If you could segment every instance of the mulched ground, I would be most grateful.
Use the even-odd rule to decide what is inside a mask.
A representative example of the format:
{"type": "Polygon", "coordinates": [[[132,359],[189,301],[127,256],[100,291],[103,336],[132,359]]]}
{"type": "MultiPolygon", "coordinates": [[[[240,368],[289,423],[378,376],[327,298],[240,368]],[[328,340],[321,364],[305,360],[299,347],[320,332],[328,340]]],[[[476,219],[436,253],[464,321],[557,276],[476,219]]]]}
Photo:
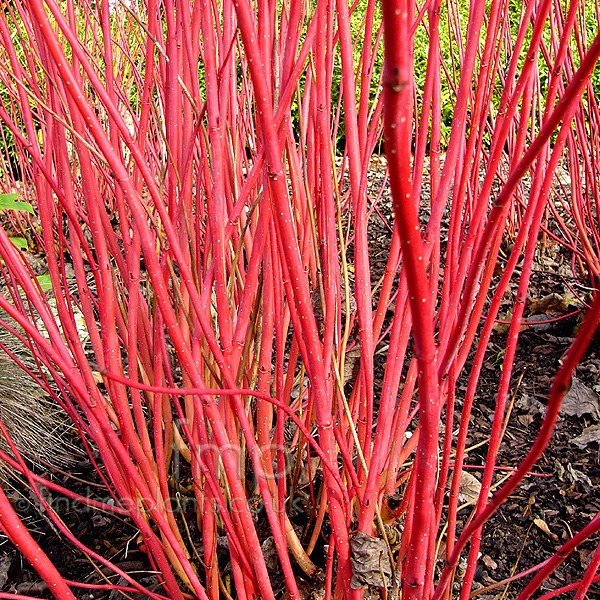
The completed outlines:
{"type": "MultiPolygon", "coordinates": [[[[596,423],[599,415],[585,414],[579,416],[562,414],[558,422],[553,438],[534,470],[486,525],[484,531],[481,566],[477,579],[483,588],[536,565],[552,555],[575,533],[584,527],[600,509],[599,485],[600,481],[600,464],[597,441],[580,448],[574,442],[586,429],[596,423]]],[[[516,400],[496,464],[507,468],[516,467],[527,453],[538,431],[553,374],[559,367],[560,358],[568,347],[568,340],[577,324],[576,318],[557,322],[544,332],[529,330],[521,334],[515,365],[513,381],[525,373],[515,396],[516,400]]],[[[468,445],[473,445],[486,439],[489,429],[476,424],[489,423],[493,413],[492,398],[499,379],[499,368],[493,361],[502,346],[501,336],[497,335],[490,348],[490,356],[483,374],[482,396],[473,414],[474,430],[468,445]],[[485,399],[483,392],[487,388],[493,393],[485,399]]],[[[553,590],[579,580],[600,539],[596,534],[573,552],[543,585],[541,591],[553,590]]],[[[597,369],[599,363],[600,341],[597,337],[577,372],[584,390],[597,398],[594,387],[598,388],[597,369]]],[[[488,598],[515,597],[531,577],[526,577],[498,590],[506,596],[495,594],[480,596],[488,598]]],[[[484,464],[487,446],[483,445],[468,457],[467,463],[477,467],[484,464]]],[[[600,597],[600,586],[596,585],[589,591],[588,597],[600,597]]],[[[464,518],[469,517],[469,508],[462,513],[464,518]]]]}
{"type": "MultiPolygon", "coordinates": [[[[580,415],[561,414],[551,441],[535,469],[485,526],[473,595],[484,600],[516,598],[533,575],[495,588],[494,584],[537,565],[554,554],[572,535],[582,529],[600,509],[600,471],[599,432],[595,441],[576,440],[586,432],[594,438],[600,417],[600,335],[596,335],[576,373],[583,404],[590,410],[580,415]]],[[[586,292],[572,277],[569,256],[556,247],[548,247],[537,260],[529,291],[529,307],[524,316],[529,323],[522,328],[513,370],[511,393],[515,401],[496,464],[509,469],[517,467],[525,456],[537,434],[553,377],[581,322],[582,313],[569,316],[581,307],[573,292],[583,298],[586,292]]],[[[467,456],[468,472],[477,477],[486,461],[487,444],[499,381],[506,336],[504,327],[500,324],[489,345],[472,416],[467,447],[483,444],[467,456]]],[[[393,218],[390,198],[385,195],[370,220],[372,279],[377,282],[385,267],[393,218]]],[[[596,534],[584,543],[564,561],[533,597],[580,580],[593,552],[600,542],[600,534],[596,534]]],[[[458,386],[457,404],[464,393],[470,369],[467,363],[458,386]]],[[[373,190],[381,186],[382,168],[374,168],[373,190]]],[[[600,598],[600,584],[591,585],[588,598],[600,598]]],[[[463,524],[470,518],[472,506],[458,513],[463,524]]],[[[508,296],[500,315],[510,317],[511,303],[508,296]]],[[[385,361],[381,359],[375,366],[382,378],[385,361]]],[[[499,470],[497,481],[511,472],[499,470]]],[[[425,178],[423,194],[428,195],[428,184],[425,178]]],[[[516,282],[511,289],[516,292],[516,282]]]]}
{"type": "MultiPolygon", "coordinates": [[[[600,509],[600,457],[598,441],[577,441],[583,433],[593,432],[600,418],[600,338],[596,337],[577,371],[582,414],[562,414],[550,444],[534,471],[486,525],[474,590],[481,599],[515,598],[528,581],[528,576],[498,588],[495,584],[548,558],[574,533],[582,529],[600,509]]],[[[514,404],[497,463],[506,470],[498,470],[498,479],[518,465],[529,449],[539,427],[552,378],[580,323],[581,314],[547,323],[539,322],[570,313],[578,307],[558,300],[568,298],[570,285],[566,273],[542,260],[532,281],[529,299],[540,300],[556,294],[555,302],[537,305],[535,317],[531,308],[526,315],[531,321],[520,337],[512,381],[514,404]]],[[[67,526],[79,540],[151,586],[155,583],[147,557],[137,547],[137,532],[127,520],[75,509],[63,502],[58,509],[67,526]]],[[[110,573],[100,573],[71,544],[65,544],[30,493],[17,485],[9,494],[41,544],[60,570],[70,579],[97,583],[110,573]]],[[[500,325],[489,346],[473,416],[468,446],[482,444],[467,455],[468,472],[477,477],[485,461],[495,393],[498,385],[505,341],[505,333],[500,325]]],[[[37,575],[4,538],[0,538],[0,591],[49,598],[49,594],[37,575]]],[[[392,218],[389,200],[384,199],[370,220],[371,256],[374,284],[380,278],[387,258],[392,218]]],[[[596,534],[574,551],[543,585],[542,592],[558,588],[580,579],[600,539],[596,534]]],[[[82,481],[76,484],[65,475],[52,473],[54,479],[84,494],[99,483],[89,461],[82,461],[71,470],[82,481]]],[[[301,524],[311,517],[312,507],[305,497],[297,501],[295,520],[301,524]]],[[[81,590],[79,598],[116,600],[119,595],[81,590]]],[[[305,583],[301,586],[308,596],[319,598],[321,585],[305,583]]],[[[376,367],[380,384],[386,357],[378,353],[376,367]]],[[[600,586],[596,583],[588,593],[588,598],[600,598],[600,586]]],[[[466,523],[472,508],[466,508],[459,513],[460,522],[466,523]]],[[[458,394],[464,393],[468,367],[459,383],[458,394]]],[[[315,552],[316,560],[324,553],[322,541],[315,552]]],[[[190,535],[196,536],[194,520],[190,518],[190,535]]],[[[222,548],[223,568],[225,572],[227,552],[222,548]]],[[[375,190],[380,183],[375,176],[372,185],[375,190]]],[[[552,261],[562,262],[561,256],[553,256],[552,261]]]]}

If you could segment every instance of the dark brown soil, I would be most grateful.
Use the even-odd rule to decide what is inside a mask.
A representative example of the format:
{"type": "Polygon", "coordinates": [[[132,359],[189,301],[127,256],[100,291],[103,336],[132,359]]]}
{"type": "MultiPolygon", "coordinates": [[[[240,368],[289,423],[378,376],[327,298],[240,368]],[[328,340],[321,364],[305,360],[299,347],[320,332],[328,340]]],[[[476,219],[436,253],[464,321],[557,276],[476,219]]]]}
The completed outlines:
{"type": "MultiPolygon", "coordinates": [[[[553,555],[572,535],[582,529],[600,509],[598,486],[600,482],[600,464],[597,442],[580,449],[573,442],[593,421],[591,415],[573,416],[561,415],[550,443],[533,472],[485,526],[481,551],[481,566],[476,577],[483,588],[533,567],[553,555]]],[[[496,464],[506,468],[517,467],[528,451],[538,431],[552,376],[558,369],[561,356],[565,352],[577,321],[573,319],[558,322],[545,332],[527,331],[521,333],[514,371],[513,381],[525,374],[515,394],[516,400],[496,464]]],[[[486,363],[479,401],[473,416],[473,432],[469,445],[484,441],[489,434],[489,424],[493,410],[493,400],[499,377],[499,367],[493,361],[503,344],[502,336],[497,335],[490,348],[490,360],[486,363]],[[484,392],[485,388],[491,390],[488,397],[484,392]]],[[[541,587],[541,592],[553,590],[580,580],[594,550],[600,541],[600,535],[595,535],[574,551],[541,587]]],[[[599,362],[600,341],[597,337],[577,373],[588,389],[597,386],[597,366],[599,362]]],[[[515,597],[530,579],[532,574],[480,597],[505,598],[515,597]]],[[[467,462],[475,468],[485,464],[487,446],[483,445],[470,455],[467,462]]],[[[600,587],[596,583],[587,594],[589,598],[600,597],[600,587]]],[[[469,517],[470,509],[463,511],[463,518],[469,517]]]]}
{"type": "MultiPolygon", "coordinates": [[[[566,540],[583,528],[600,509],[600,454],[597,440],[579,448],[573,441],[588,427],[597,423],[600,414],[586,413],[579,416],[562,415],[550,444],[533,472],[485,526],[474,594],[483,599],[514,599],[530,579],[530,575],[503,586],[498,583],[538,564],[555,553],[566,540]]],[[[512,391],[515,401],[498,458],[498,480],[523,460],[537,434],[552,379],[580,323],[581,315],[575,315],[548,323],[533,323],[521,333],[513,372],[512,391]]],[[[128,520],[79,509],[57,497],[58,511],[68,528],[80,541],[151,586],[155,583],[148,558],[137,548],[137,532],[128,520]]],[[[70,544],[65,543],[26,488],[16,484],[15,489],[9,492],[17,508],[47,553],[66,577],[80,582],[99,583],[103,579],[89,561],[70,544]]],[[[477,477],[486,460],[487,444],[505,343],[505,334],[500,330],[494,334],[488,352],[473,413],[468,446],[483,444],[468,454],[469,472],[477,477]]],[[[0,591],[50,598],[37,575],[4,538],[0,538],[0,591]]],[[[392,217],[389,199],[384,198],[370,220],[372,280],[376,284],[385,269],[391,231],[392,217]]],[[[536,595],[565,586],[580,579],[600,539],[598,534],[585,542],[562,563],[536,595]]],[[[528,297],[537,301],[551,294],[567,297],[566,276],[539,263],[528,297]]],[[[577,371],[577,378],[597,401],[600,388],[600,338],[596,337],[577,371]]],[[[72,472],[82,480],[77,491],[82,494],[103,495],[91,463],[83,462],[72,472]]],[[[310,502],[306,498],[295,504],[295,518],[299,523],[311,518],[310,502]]],[[[117,596],[102,592],[75,589],[79,598],[115,600],[117,596]]],[[[576,310],[577,306],[565,306],[557,313],[555,308],[543,314],[546,320],[576,310]]],[[[46,474],[71,489],[75,484],[67,476],[55,472],[46,474]]],[[[376,366],[379,387],[385,364],[384,354],[378,354],[376,366]]],[[[458,405],[469,375],[467,367],[459,384],[458,405]]],[[[471,513],[470,506],[459,513],[459,527],[467,521],[471,513]]],[[[594,584],[588,594],[588,598],[600,598],[600,585],[594,584]]],[[[194,518],[189,518],[190,535],[196,537],[194,518]]],[[[225,571],[227,551],[222,547],[223,567],[225,571]]],[[[322,545],[316,549],[316,560],[323,554],[322,545]]],[[[302,584],[307,593],[311,584],[302,584]]],[[[375,190],[381,181],[373,181],[375,190]]],[[[258,512],[257,519],[265,518],[258,512]]]]}
{"type": "MultiPolygon", "coordinates": [[[[572,442],[588,427],[597,424],[599,414],[561,415],[550,443],[535,469],[484,527],[482,543],[473,596],[484,599],[516,598],[530,580],[534,573],[507,584],[495,586],[499,582],[534,567],[554,554],[564,542],[584,527],[600,510],[600,455],[598,441],[581,448],[572,442]]],[[[537,434],[552,380],[581,323],[582,313],[574,314],[581,305],[577,301],[570,307],[568,298],[584,294],[570,274],[570,258],[555,247],[549,247],[537,260],[528,295],[530,303],[556,293],[560,299],[567,299],[559,308],[552,306],[539,314],[528,311],[524,316],[533,323],[524,327],[520,335],[512,376],[511,394],[515,402],[499,453],[497,465],[507,470],[498,472],[497,480],[502,479],[518,466],[529,450],[537,434]],[[548,321],[557,318],[554,322],[536,324],[535,320],[548,321]]],[[[477,477],[486,461],[487,447],[506,339],[500,324],[489,345],[471,419],[468,447],[483,444],[468,455],[469,472],[477,477]]],[[[600,534],[596,534],[571,553],[534,596],[563,587],[581,579],[593,552],[600,542],[600,534]]],[[[390,198],[384,196],[369,224],[373,249],[371,256],[374,283],[383,275],[393,218],[390,198]]],[[[596,335],[576,374],[597,406],[600,392],[600,336],[596,335]]],[[[457,390],[458,408],[466,387],[470,369],[467,363],[457,390]]],[[[468,521],[472,510],[472,505],[459,513],[459,527],[468,521]]],[[[600,598],[600,584],[596,583],[589,589],[587,598],[600,598]]],[[[382,377],[385,361],[381,358],[376,369],[382,377]]],[[[508,297],[504,309],[510,315],[511,303],[508,297]]],[[[375,189],[381,182],[381,175],[372,182],[375,189]]],[[[427,198],[427,179],[422,194],[427,198]]],[[[572,592],[560,597],[574,597],[572,592]]]]}

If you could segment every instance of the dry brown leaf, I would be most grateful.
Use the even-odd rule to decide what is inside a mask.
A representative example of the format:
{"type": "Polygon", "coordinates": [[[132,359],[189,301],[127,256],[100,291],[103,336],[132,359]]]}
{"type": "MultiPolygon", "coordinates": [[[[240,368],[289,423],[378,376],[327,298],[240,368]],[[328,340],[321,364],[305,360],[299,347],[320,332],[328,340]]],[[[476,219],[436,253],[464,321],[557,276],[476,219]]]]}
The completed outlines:
{"type": "Polygon", "coordinates": [[[361,354],[361,349],[360,344],[356,344],[352,349],[346,352],[344,366],[343,381],[344,385],[352,384],[356,379],[360,368],[361,354]]]}
{"type": "Polygon", "coordinates": [[[551,532],[547,524],[543,519],[539,518],[535,518],[533,521],[536,526],[549,537],[555,542],[560,541],[557,535],[551,532]]]}
{"type": "Polygon", "coordinates": [[[592,488],[593,484],[590,478],[583,472],[579,470],[573,468],[570,462],[566,469],[566,477],[569,482],[574,485],[579,484],[587,494],[592,488]]]}
{"type": "Polygon", "coordinates": [[[561,404],[560,413],[564,415],[581,417],[585,414],[591,415],[597,422],[600,418],[600,405],[598,400],[598,396],[592,389],[587,386],[576,377],[573,377],[571,387],[565,396],[561,404]]]}
{"type": "Polygon", "coordinates": [[[568,311],[568,304],[567,300],[557,293],[553,293],[539,299],[533,300],[529,306],[529,310],[530,314],[539,313],[546,313],[549,311],[560,312],[564,313],[568,311]]]}
{"type": "Polygon", "coordinates": [[[504,335],[508,333],[510,327],[510,323],[508,322],[511,317],[510,316],[506,317],[501,321],[496,321],[492,327],[493,331],[501,335],[504,335]]]}
{"type": "Polygon", "coordinates": [[[352,574],[351,585],[352,589],[360,589],[366,585],[378,587],[388,587],[392,574],[392,570],[386,544],[382,539],[369,536],[361,532],[357,532],[350,539],[351,553],[350,560],[352,568],[352,574]]]}
{"type": "Polygon", "coordinates": [[[539,414],[544,415],[546,411],[546,405],[533,395],[524,393],[515,401],[515,408],[522,410],[530,415],[535,415],[539,414]]]}
{"type": "Polygon", "coordinates": [[[600,425],[595,425],[584,429],[582,434],[569,441],[576,446],[581,449],[585,449],[590,443],[595,442],[600,442],[600,425]]]}
{"type": "Polygon", "coordinates": [[[459,501],[461,504],[466,503],[473,503],[477,502],[481,488],[481,483],[474,475],[464,470],[461,474],[459,493],[459,501]]]}
{"type": "Polygon", "coordinates": [[[10,569],[14,556],[12,553],[8,553],[0,558],[0,591],[3,589],[8,580],[8,573],[10,569]]]}
{"type": "Polygon", "coordinates": [[[544,314],[537,314],[531,315],[522,321],[520,329],[522,331],[529,329],[534,329],[537,331],[549,331],[552,327],[552,323],[548,321],[553,318],[547,314],[543,313],[544,314]]]}

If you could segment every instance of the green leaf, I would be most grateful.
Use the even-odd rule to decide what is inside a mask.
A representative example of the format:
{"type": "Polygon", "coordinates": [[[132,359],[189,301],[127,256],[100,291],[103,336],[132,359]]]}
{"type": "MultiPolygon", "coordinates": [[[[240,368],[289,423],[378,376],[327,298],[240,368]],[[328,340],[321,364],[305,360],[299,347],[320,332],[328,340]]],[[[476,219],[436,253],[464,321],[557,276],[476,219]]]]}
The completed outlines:
{"type": "Polygon", "coordinates": [[[5,194],[0,194],[0,210],[16,210],[25,211],[30,213],[35,214],[35,212],[31,204],[27,202],[17,201],[19,194],[15,193],[7,193],[5,194]]]}
{"type": "Polygon", "coordinates": [[[17,237],[9,237],[9,240],[18,248],[22,250],[27,250],[28,248],[28,244],[26,239],[25,238],[17,237]]]}
{"type": "Polygon", "coordinates": [[[0,205],[4,202],[12,202],[18,199],[20,194],[16,193],[3,193],[5,194],[0,194],[0,205]]]}
{"type": "Polygon", "coordinates": [[[52,284],[50,275],[49,274],[46,274],[42,275],[38,275],[37,280],[42,290],[42,291],[46,291],[52,288],[52,284]]]}

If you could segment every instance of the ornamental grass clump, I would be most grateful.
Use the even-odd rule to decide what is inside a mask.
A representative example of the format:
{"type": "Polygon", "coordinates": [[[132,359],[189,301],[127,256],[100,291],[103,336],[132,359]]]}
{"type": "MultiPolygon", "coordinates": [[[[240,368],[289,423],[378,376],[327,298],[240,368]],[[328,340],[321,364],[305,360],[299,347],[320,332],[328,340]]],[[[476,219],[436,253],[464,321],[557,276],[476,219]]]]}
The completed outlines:
{"type": "MultiPolygon", "coordinates": [[[[547,445],[569,379],[598,325],[600,298],[595,292],[583,324],[554,381],[539,434],[518,470],[491,496],[524,303],[540,234],[547,225],[554,174],[561,158],[589,154],[592,144],[583,126],[573,135],[600,50],[600,34],[582,42],[595,7],[585,2],[482,2],[400,1],[234,2],[5,0],[0,19],[0,115],[5,151],[1,159],[3,193],[17,192],[35,211],[6,210],[0,235],[0,271],[10,293],[0,296],[0,306],[23,332],[40,374],[51,381],[55,401],[74,424],[105,491],[86,498],[41,476],[22,455],[7,426],[0,427],[13,455],[0,450],[0,457],[24,477],[61,534],[96,565],[120,576],[122,584],[73,581],[53,565],[0,490],[0,526],[61,600],[83,589],[116,590],[170,599],[236,597],[243,600],[305,597],[307,585],[329,597],[359,599],[366,584],[407,600],[446,598],[471,595],[484,523],[527,474],[547,445]],[[470,521],[458,523],[460,481],[481,367],[502,299],[512,279],[518,281],[479,495],[470,521]],[[129,518],[159,582],[158,591],[149,589],[71,533],[39,491],[42,485],[95,509],[129,518]],[[384,274],[375,282],[371,270],[369,215],[394,211],[384,274]],[[31,264],[35,253],[44,255],[53,295],[47,294],[31,264]],[[374,191],[372,157],[384,150],[387,172],[374,191]],[[501,245],[508,235],[512,246],[500,277],[494,277],[501,245]],[[468,386],[458,402],[458,377],[466,371],[468,386]],[[383,377],[376,376],[375,356],[386,356],[383,377]],[[467,568],[459,580],[455,571],[461,557],[467,568]],[[435,570],[444,542],[445,568],[435,570]]],[[[527,598],[566,554],[600,528],[598,516],[541,567],[519,598],[527,598]]],[[[600,551],[577,586],[581,598],[595,576],[600,551]]]]}

